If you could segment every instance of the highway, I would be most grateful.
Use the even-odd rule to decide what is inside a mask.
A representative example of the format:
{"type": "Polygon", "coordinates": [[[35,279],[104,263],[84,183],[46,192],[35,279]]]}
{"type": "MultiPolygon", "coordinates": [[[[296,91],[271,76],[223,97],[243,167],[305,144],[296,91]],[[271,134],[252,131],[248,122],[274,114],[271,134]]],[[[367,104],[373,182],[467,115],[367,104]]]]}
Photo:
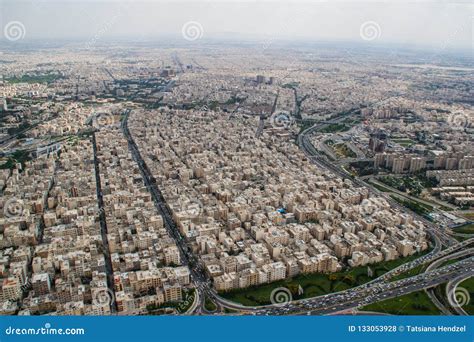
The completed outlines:
{"type": "MultiPolygon", "coordinates": [[[[471,248],[459,251],[452,254],[448,254],[438,259],[426,268],[426,272],[434,270],[447,261],[454,260],[452,259],[460,258],[474,254],[474,248],[471,248]]],[[[437,308],[445,315],[452,315],[452,313],[437,296],[433,288],[432,288],[424,290],[425,291],[437,308]]]]}
{"type": "MultiPolygon", "coordinates": [[[[441,248],[441,244],[447,246],[460,246],[453,238],[439,228],[434,225],[423,217],[413,212],[410,212],[425,223],[428,227],[428,231],[435,242],[435,248],[427,257],[417,259],[419,264],[427,262],[434,257],[443,257],[431,265],[437,265],[441,264],[443,260],[450,259],[456,256],[472,254],[469,252],[461,251],[449,256],[453,249],[448,247],[448,250],[440,254],[441,248]]],[[[336,174],[342,177],[346,177],[350,176],[346,171],[332,164],[324,157],[319,154],[311,143],[308,138],[313,132],[319,130],[325,126],[325,124],[317,124],[302,132],[298,137],[298,144],[310,160],[322,167],[328,168],[336,174]]],[[[353,181],[357,184],[368,187],[371,192],[386,199],[389,203],[403,212],[409,211],[391,198],[391,197],[384,194],[370,184],[357,179],[353,181]]],[[[450,312],[439,300],[435,295],[433,289],[426,289],[428,295],[439,309],[445,314],[450,314],[450,312]]],[[[386,280],[393,276],[416,266],[412,264],[410,267],[403,265],[396,269],[382,276],[386,280]]],[[[337,123],[343,119],[330,120],[330,123],[337,123]]],[[[472,241],[470,238],[468,241],[472,241]]],[[[467,246],[467,244],[461,246],[467,246]]]]}
{"type": "Polygon", "coordinates": [[[366,179],[372,183],[373,184],[381,186],[402,197],[405,199],[412,200],[412,201],[419,202],[428,206],[431,206],[438,209],[444,206],[452,209],[456,209],[457,208],[453,205],[448,203],[443,203],[440,201],[436,199],[430,199],[430,201],[427,201],[423,199],[416,197],[410,195],[382,182],[378,181],[377,177],[364,177],[364,179],[366,179]]]}
{"type": "MultiPolygon", "coordinates": [[[[408,271],[420,265],[430,263],[441,258],[445,258],[449,257],[452,258],[452,256],[458,253],[464,255],[469,255],[463,249],[468,246],[474,243],[474,238],[472,238],[461,242],[460,242],[445,249],[441,250],[440,244],[436,244],[435,248],[429,253],[408,263],[402,265],[384,274],[380,278],[386,281],[400,274],[408,271]]],[[[438,264],[439,266],[442,262],[438,264]]]]}
{"type": "MultiPolygon", "coordinates": [[[[378,190],[370,184],[358,179],[354,178],[346,171],[334,165],[323,156],[321,156],[311,143],[309,137],[312,133],[324,127],[328,123],[338,123],[346,118],[348,116],[346,115],[330,120],[322,124],[317,124],[307,129],[300,133],[297,139],[298,144],[308,158],[317,165],[323,168],[328,169],[338,176],[351,179],[357,186],[368,188],[371,193],[379,197],[383,197],[394,207],[403,212],[407,212],[414,216],[428,227],[427,231],[433,235],[436,235],[443,245],[448,246],[455,244],[458,241],[442,230],[442,228],[436,226],[425,218],[399,204],[388,195],[378,190]]],[[[348,115],[356,111],[358,109],[353,109],[348,115]]]]}
{"type": "Polygon", "coordinates": [[[226,302],[225,306],[244,311],[251,314],[263,315],[313,314],[322,315],[329,314],[366,305],[390,298],[396,297],[413,292],[436,286],[446,282],[455,277],[463,275],[472,271],[474,266],[474,257],[466,259],[430,272],[423,273],[419,275],[389,283],[381,284],[365,284],[356,288],[313,298],[294,301],[281,306],[273,305],[254,307],[244,307],[240,305],[230,305],[226,302]]]}

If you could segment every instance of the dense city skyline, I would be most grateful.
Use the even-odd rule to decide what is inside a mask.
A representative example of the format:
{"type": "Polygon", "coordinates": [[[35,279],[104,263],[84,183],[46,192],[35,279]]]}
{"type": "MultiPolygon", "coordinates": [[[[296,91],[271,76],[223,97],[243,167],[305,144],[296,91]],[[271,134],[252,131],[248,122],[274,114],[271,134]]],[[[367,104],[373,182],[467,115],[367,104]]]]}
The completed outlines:
{"type": "Polygon", "coordinates": [[[296,9],[283,2],[199,3],[188,5],[152,1],[122,6],[124,2],[51,2],[3,2],[0,56],[0,315],[40,316],[251,315],[474,315],[474,110],[474,62],[466,44],[472,22],[468,4],[424,1],[387,4],[382,2],[324,3],[298,2],[296,24],[284,24],[296,9]],[[218,28],[240,32],[231,39],[218,38],[218,28]],[[156,29],[171,39],[146,36],[156,29]],[[299,34],[313,30],[315,34],[300,38],[299,34]],[[328,8],[313,16],[319,5],[328,8]],[[439,21],[443,14],[449,25],[439,21]],[[332,34],[320,34],[318,27],[332,34]]]}

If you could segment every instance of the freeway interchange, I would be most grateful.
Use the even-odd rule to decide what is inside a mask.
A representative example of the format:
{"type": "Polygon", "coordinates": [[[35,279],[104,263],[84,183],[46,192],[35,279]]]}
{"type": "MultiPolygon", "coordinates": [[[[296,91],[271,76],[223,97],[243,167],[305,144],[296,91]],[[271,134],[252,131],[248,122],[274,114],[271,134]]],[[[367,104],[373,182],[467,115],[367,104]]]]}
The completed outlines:
{"type": "MultiPolygon", "coordinates": [[[[428,271],[418,275],[400,280],[389,282],[391,278],[408,271],[420,265],[430,263],[438,259],[447,257],[474,243],[474,238],[458,242],[439,228],[429,223],[428,230],[434,242],[434,249],[429,253],[408,263],[404,264],[365,284],[346,290],[321,296],[279,304],[254,307],[247,307],[222,298],[212,287],[211,282],[196,255],[192,253],[185,240],[181,235],[172,217],[171,212],[148,167],[141,156],[138,148],[128,128],[128,120],[131,110],[127,110],[122,125],[122,130],[128,142],[129,149],[140,170],[147,188],[150,192],[158,212],[162,215],[165,227],[176,243],[180,251],[182,263],[190,269],[192,281],[196,289],[196,302],[188,314],[209,314],[205,307],[205,301],[206,297],[217,305],[217,313],[224,308],[235,310],[241,314],[264,315],[321,315],[332,314],[398,296],[425,289],[429,289],[453,279],[463,279],[473,274],[474,266],[474,257],[470,257],[443,267],[428,271]],[[448,248],[442,250],[443,245],[448,248]]],[[[320,156],[308,140],[307,135],[322,125],[317,124],[301,132],[297,140],[300,147],[311,161],[343,177],[349,177],[346,172],[329,163],[320,156]]],[[[370,192],[383,196],[378,190],[359,180],[355,179],[355,183],[361,186],[369,187],[370,192]]],[[[397,203],[388,198],[386,199],[395,206],[404,211],[408,210],[397,203]]],[[[336,122],[342,119],[334,119],[330,122],[336,122]]]]}
{"type": "Polygon", "coordinates": [[[356,112],[359,109],[353,109],[349,114],[337,117],[323,123],[319,123],[307,129],[300,133],[297,139],[298,145],[309,159],[310,161],[323,168],[328,169],[337,175],[343,178],[350,178],[358,186],[368,188],[371,193],[384,198],[394,207],[403,212],[408,212],[424,223],[428,227],[428,231],[438,245],[438,239],[444,245],[449,246],[454,244],[458,241],[422,216],[404,207],[387,195],[377,189],[370,184],[358,179],[354,178],[344,170],[330,163],[325,156],[320,155],[311,143],[308,137],[314,132],[319,130],[329,124],[334,124],[339,123],[345,119],[352,113],[356,112]]]}

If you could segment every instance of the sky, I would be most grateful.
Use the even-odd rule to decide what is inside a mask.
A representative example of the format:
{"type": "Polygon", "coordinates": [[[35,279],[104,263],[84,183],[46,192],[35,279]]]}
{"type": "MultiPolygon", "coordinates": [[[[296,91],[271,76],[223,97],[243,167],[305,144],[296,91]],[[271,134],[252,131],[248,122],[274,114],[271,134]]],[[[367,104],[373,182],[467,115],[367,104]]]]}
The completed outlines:
{"type": "Polygon", "coordinates": [[[416,45],[447,49],[472,49],[473,44],[474,2],[467,0],[450,1],[446,0],[301,0],[286,1],[246,0],[236,1],[222,0],[218,1],[192,0],[185,1],[143,0],[133,1],[119,0],[0,0],[0,18],[1,38],[20,43],[38,39],[59,39],[106,40],[119,38],[134,39],[158,39],[167,36],[193,43],[215,38],[242,39],[260,39],[264,37],[273,41],[299,40],[316,41],[350,41],[374,44],[389,44],[416,45]]]}

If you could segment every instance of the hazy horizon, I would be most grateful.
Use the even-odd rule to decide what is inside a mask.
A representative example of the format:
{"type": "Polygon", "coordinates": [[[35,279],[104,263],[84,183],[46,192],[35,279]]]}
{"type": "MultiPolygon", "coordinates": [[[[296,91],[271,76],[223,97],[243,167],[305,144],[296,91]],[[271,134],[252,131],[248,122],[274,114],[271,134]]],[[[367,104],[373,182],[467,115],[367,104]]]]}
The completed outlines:
{"type": "Polygon", "coordinates": [[[454,50],[472,50],[473,5],[465,1],[407,1],[393,2],[373,0],[365,1],[223,1],[219,2],[202,0],[173,2],[160,0],[123,1],[109,0],[96,1],[88,0],[75,1],[45,0],[0,0],[0,19],[3,41],[7,39],[17,44],[37,40],[78,40],[104,42],[117,39],[151,40],[163,37],[182,39],[183,43],[195,44],[213,39],[231,39],[264,40],[276,43],[290,40],[301,41],[350,42],[370,44],[374,47],[393,44],[411,46],[429,47],[445,51],[454,50]],[[21,38],[9,39],[8,34],[19,33],[21,38]]]}

